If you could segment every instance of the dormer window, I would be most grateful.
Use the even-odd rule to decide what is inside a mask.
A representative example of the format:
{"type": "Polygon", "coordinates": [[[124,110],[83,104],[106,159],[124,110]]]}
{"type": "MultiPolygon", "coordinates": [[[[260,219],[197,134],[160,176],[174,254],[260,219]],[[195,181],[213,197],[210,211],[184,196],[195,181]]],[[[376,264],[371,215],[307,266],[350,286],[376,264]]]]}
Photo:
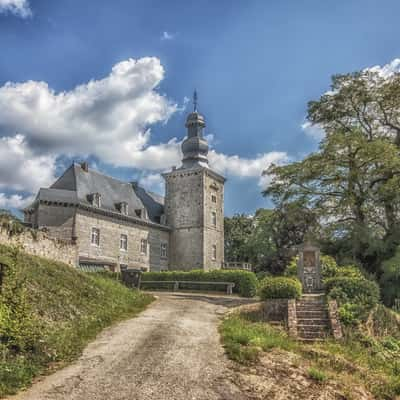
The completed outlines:
{"type": "Polygon", "coordinates": [[[120,214],[128,215],[128,203],[126,202],[121,202],[119,205],[119,211],[122,213],[120,214]]]}
{"type": "Polygon", "coordinates": [[[142,210],[140,209],[135,209],[135,215],[139,218],[143,217],[142,216],[142,210]]]}
{"type": "Polygon", "coordinates": [[[90,195],[89,198],[90,201],[93,206],[99,208],[101,207],[101,195],[98,193],[94,193],[90,195]]]}

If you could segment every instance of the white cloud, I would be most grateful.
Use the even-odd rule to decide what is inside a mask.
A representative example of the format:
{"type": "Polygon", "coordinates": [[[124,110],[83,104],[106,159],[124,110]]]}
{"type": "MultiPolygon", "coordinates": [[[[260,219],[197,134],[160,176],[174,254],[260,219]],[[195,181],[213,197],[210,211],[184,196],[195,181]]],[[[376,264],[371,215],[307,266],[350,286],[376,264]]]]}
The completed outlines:
{"type": "Polygon", "coordinates": [[[161,174],[156,173],[154,174],[149,174],[144,176],[140,178],[139,182],[140,186],[141,186],[148,190],[158,193],[163,194],[164,192],[164,179],[161,175],[161,174]]]}
{"type": "Polygon", "coordinates": [[[400,73],[400,59],[396,58],[389,63],[383,66],[378,65],[371,67],[365,69],[365,71],[369,71],[378,73],[381,77],[386,78],[387,78],[391,76],[396,73],[400,73]]]}
{"type": "Polygon", "coordinates": [[[248,178],[252,177],[259,178],[259,186],[264,187],[267,181],[267,177],[262,175],[263,171],[267,169],[272,164],[281,164],[287,162],[289,158],[286,152],[272,152],[261,154],[254,158],[242,158],[237,155],[231,155],[231,156],[216,152],[212,150],[209,154],[209,159],[211,168],[224,175],[230,176],[234,176],[242,178],[248,178]]]}
{"type": "Polygon", "coordinates": [[[325,136],[325,132],[322,127],[318,124],[312,124],[311,122],[307,121],[300,126],[306,135],[318,141],[322,140],[325,136]]]}
{"type": "Polygon", "coordinates": [[[168,31],[164,31],[161,36],[161,40],[171,40],[175,38],[175,34],[169,33],[168,31]]]}
{"type": "Polygon", "coordinates": [[[6,188],[21,191],[35,192],[40,187],[48,186],[55,180],[55,157],[50,155],[37,155],[32,152],[27,143],[23,135],[18,134],[12,137],[6,137],[0,138],[0,188],[6,188]]]}
{"type": "Polygon", "coordinates": [[[0,208],[6,209],[11,208],[20,209],[25,207],[32,203],[35,197],[36,196],[28,196],[24,197],[18,194],[14,194],[10,196],[6,196],[4,193],[0,193],[0,208]]]}
{"type": "Polygon", "coordinates": [[[0,0],[0,14],[2,13],[4,14],[11,13],[18,16],[22,18],[26,18],[31,16],[32,14],[28,0],[0,0]]]}
{"type": "MultiPolygon", "coordinates": [[[[0,90],[0,136],[12,131],[21,132],[32,150],[44,154],[61,154],[85,156],[89,154],[95,155],[104,161],[117,166],[142,167],[147,165],[151,168],[154,161],[150,159],[144,160],[143,149],[150,155],[158,156],[155,146],[148,147],[150,136],[149,125],[167,122],[170,116],[177,110],[177,106],[164,96],[157,93],[156,88],[164,76],[164,70],[157,58],[143,58],[136,61],[131,59],[116,64],[108,76],[100,80],[92,80],[69,91],[56,93],[44,82],[30,81],[22,83],[6,83],[0,90]]],[[[170,149],[170,144],[162,144],[163,149],[170,149]]]]}

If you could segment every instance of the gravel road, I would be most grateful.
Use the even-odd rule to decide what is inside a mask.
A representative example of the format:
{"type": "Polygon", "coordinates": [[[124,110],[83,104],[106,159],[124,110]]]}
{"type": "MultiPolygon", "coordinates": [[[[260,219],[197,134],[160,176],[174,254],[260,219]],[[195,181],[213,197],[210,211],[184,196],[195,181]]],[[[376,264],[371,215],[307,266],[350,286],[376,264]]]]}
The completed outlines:
{"type": "Polygon", "coordinates": [[[158,299],[136,318],[125,321],[103,331],[94,342],[88,345],[83,354],[76,362],[36,383],[29,390],[9,399],[16,400],[59,400],[63,399],[84,400],[195,400],[244,400],[248,398],[234,385],[234,378],[229,368],[229,363],[220,344],[217,328],[221,317],[229,308],[242,304],[247,301],[239,298],[210,295],[157,293],[158,299]]]}

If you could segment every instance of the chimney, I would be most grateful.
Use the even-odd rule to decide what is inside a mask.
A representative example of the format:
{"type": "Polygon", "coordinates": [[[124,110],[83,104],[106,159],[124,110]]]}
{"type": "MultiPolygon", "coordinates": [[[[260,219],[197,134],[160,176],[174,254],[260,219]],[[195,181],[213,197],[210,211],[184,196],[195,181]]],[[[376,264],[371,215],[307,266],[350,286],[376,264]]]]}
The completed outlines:
{"type": "Polygon", "coordinates": [[[89,166],[88,162],[84,161],[86,162],[83,162],[80,164],[83,171],[88,172],[89,166]]]}

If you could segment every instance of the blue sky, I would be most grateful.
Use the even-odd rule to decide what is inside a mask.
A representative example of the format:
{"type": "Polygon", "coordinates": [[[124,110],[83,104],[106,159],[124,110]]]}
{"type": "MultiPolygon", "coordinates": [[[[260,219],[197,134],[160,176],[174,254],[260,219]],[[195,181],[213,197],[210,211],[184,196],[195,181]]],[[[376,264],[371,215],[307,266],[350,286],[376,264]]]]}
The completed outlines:
{"type": "Polygon", "coordinates": [[[308,100],[316,99],[329,88],[331,75],[389,63],[400,56],[399,27],[400,1],[320,1],[315,0],[291,1],[241,1],[89,0],[0,0],[0,187],[0,207],[21,208],[39,187],[48,185],[71,161],[88,158],[94,167],[121,179],[136,180],[156,191],[163,190],[159,173],[179,162],[179,141],[185,136],[184,119],[191,106],[186,102],[196,87],[199,94],[199,111],[205,115],[212,148],[210,159],[213,168],[226,175],[226,214],[254,212],[256,208],[271,206],[260,194],[266,179],[260,179],[260,173],[271,161],[278,162],[301,158],[318,147],[318,132],[302,128],[308,100]]]}

